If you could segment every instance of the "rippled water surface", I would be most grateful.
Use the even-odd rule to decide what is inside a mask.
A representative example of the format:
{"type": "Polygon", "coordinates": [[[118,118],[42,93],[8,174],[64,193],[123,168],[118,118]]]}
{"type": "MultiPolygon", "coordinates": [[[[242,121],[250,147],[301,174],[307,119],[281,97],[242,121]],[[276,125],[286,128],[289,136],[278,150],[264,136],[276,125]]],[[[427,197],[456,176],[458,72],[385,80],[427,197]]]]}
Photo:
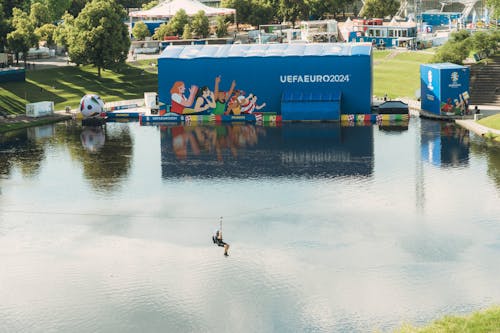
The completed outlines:
{"type": "Polygon", "coordinates": [[[478,138],[454,125],[411,118],[408,125],[341,126],[337,124],[289,124],[282,126],[141,126],[137,123],[109,123],[104,130],[87,128],[71,122],[0,135],[0,332],[354,332],[389,331],[407,323],[423,325],[446,314],[464,314],[500,303],[500,150],[481,146],[478,138]],[[223,249],[212,244],[211,237],[222,215],[224,239],[231,244],[230,257],[223,257],[223,249]]]}

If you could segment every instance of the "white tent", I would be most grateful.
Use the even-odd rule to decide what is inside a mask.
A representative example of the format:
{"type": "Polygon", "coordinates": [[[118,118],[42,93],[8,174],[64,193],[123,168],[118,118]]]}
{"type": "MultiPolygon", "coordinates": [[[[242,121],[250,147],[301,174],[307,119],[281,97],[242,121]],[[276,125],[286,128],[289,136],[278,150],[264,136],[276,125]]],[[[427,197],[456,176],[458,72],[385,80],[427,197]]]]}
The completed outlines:
{"type": "Polygon", "coordinates": [[[184,9],[188,16],[193,16],[201,10],[204,11],[206,16],[232,15],[236,14],[236,10],[229,8],[216,8],[207,6],[195,0],[167,0],[160,3],[156,6],[148,10],[131,12],[129,15],[131,19],[168,19],[174,16],[180,9],[184,9]]]}

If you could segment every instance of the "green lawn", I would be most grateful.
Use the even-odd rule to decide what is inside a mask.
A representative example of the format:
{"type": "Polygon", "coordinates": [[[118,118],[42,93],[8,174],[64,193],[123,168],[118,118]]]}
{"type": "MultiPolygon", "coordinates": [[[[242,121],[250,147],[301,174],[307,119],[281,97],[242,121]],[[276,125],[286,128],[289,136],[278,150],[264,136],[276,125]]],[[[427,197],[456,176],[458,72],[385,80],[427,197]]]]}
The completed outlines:
{"type": "Polygon", "coordinates": [[[144,92],[157,91],[157,60],[146,60],[137,62],[133,65],[129,64],[124,65],[119,72],[109,71],[102,71],[102,77],[98,78],[96,69],[90,66],[70,67],[62,67],[40,70],[26,71],[26,82],[0,83],[0,109],[15,114],[25,113],[25,104],[42,101],[54,101],[56,110],[63,110],[66,106],[77,107],[82,96],[89,93],[99,94],[107,102],[121,100],[143,98],[144,92]],[[156,66],[151,66],[152,62],[156,66]]]}
{"type": "Polygon", "coordinates": [[[500,114],[496,114],[479,120],[478,123],[479,123],[487,127],[495,129],[500,130],[500,114]]]}
{"type": "Polygon", "coordinates": [[[390,51],[388,50],[382,50],[384,51],[374,49],[373,54],[373,61],[376,61],[382,59],[386,57],[390,54],[390,51]]]}
{"type": "MultiPolygon", "coordinates": [[[[478,123],[490,128],[500,130],[500,114],[496,114],[479,120],[478,123]]],[[[491,140],[496,143],[500,143],[500,135],[496,135],[490,132],[485,135],[486,138],[491,140]]]]}
{"type": "Polygon", "coordinates": [[[500,307],[494,307],[484,311],[476,312],[468,316],[463,317],[451,316],[447,316],[432,323],[426,327],[418,328],[408,325],[394,332],[399,333],[500,333],[500,307]]]}
{"type": "Polygon", "coordinates": [[[434,54],[419,52],[409,51],[400,53],[393,57],[388,56],[374,60],[374,68],[373,73],[374,77],[373,90],[373,95],[381,97],[385,94],[392,98],[406,97],[416,99],[415,93],[420,87],[420,64],[430,62],[434,54]]]}

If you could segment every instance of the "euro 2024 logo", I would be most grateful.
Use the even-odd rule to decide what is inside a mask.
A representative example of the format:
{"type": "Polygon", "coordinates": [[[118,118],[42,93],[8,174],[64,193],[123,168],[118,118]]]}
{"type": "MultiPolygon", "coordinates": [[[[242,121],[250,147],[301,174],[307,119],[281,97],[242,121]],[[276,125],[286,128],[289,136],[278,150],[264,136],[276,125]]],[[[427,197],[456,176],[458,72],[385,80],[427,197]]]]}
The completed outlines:
{"type": "Polygon", "coordinates": [[[450,77],[452,82],[449,86],[454,88],[462,86],[460,85],[462,84],[458,83],[459,77],[459,73],[455,71],[456,72],[452,72],[450,77]]]}

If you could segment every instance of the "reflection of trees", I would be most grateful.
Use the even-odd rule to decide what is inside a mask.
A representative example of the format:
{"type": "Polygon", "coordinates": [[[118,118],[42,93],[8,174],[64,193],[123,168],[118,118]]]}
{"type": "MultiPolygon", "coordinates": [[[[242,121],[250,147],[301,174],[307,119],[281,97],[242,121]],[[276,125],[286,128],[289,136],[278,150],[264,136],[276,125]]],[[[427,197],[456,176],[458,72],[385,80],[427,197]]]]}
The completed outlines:
{"type": "Polygon", "coordinates": [[[472,141],[471,150],[473,154],[484,156],[487,160],[488,169],[487,172],[488,176],[494,181],[498,189],[500,190],[500,147],[490,147],[486,146],[483,142],[476,142],[472,141]]]}
{"type": "Polygon", "coordinates": [[[24,129],[19,131],[10,132],[0,135],[0,175],[9,175],[14,167],[18,167],[24,177],[32,177],[39,173],[41,162],[45,156],[45,151],[43,145],[38,143],[34,140],[28,140],[28,130],[24,129]]]}
{"type": "Polygon", "coordinates": [[[132,141],[128,126],[121,124],[111,124],[112,129],[108,128],[98,129],[100,128],[86,129],[73,122],[69,122],[64,126],[58,126],[56,136],[60,139],[64,139],[73,159],[81,162],[84,176],[92,185],[95,188],[104,191],[111,191],[115,189],[130,171],[132,151],[132,141]],[[86,136],[91,133],[101,140],[100,135],[104,134],[103,142],[99,142],[99,147],[90,149],[82,144],[82,132],[86,136]]]}

